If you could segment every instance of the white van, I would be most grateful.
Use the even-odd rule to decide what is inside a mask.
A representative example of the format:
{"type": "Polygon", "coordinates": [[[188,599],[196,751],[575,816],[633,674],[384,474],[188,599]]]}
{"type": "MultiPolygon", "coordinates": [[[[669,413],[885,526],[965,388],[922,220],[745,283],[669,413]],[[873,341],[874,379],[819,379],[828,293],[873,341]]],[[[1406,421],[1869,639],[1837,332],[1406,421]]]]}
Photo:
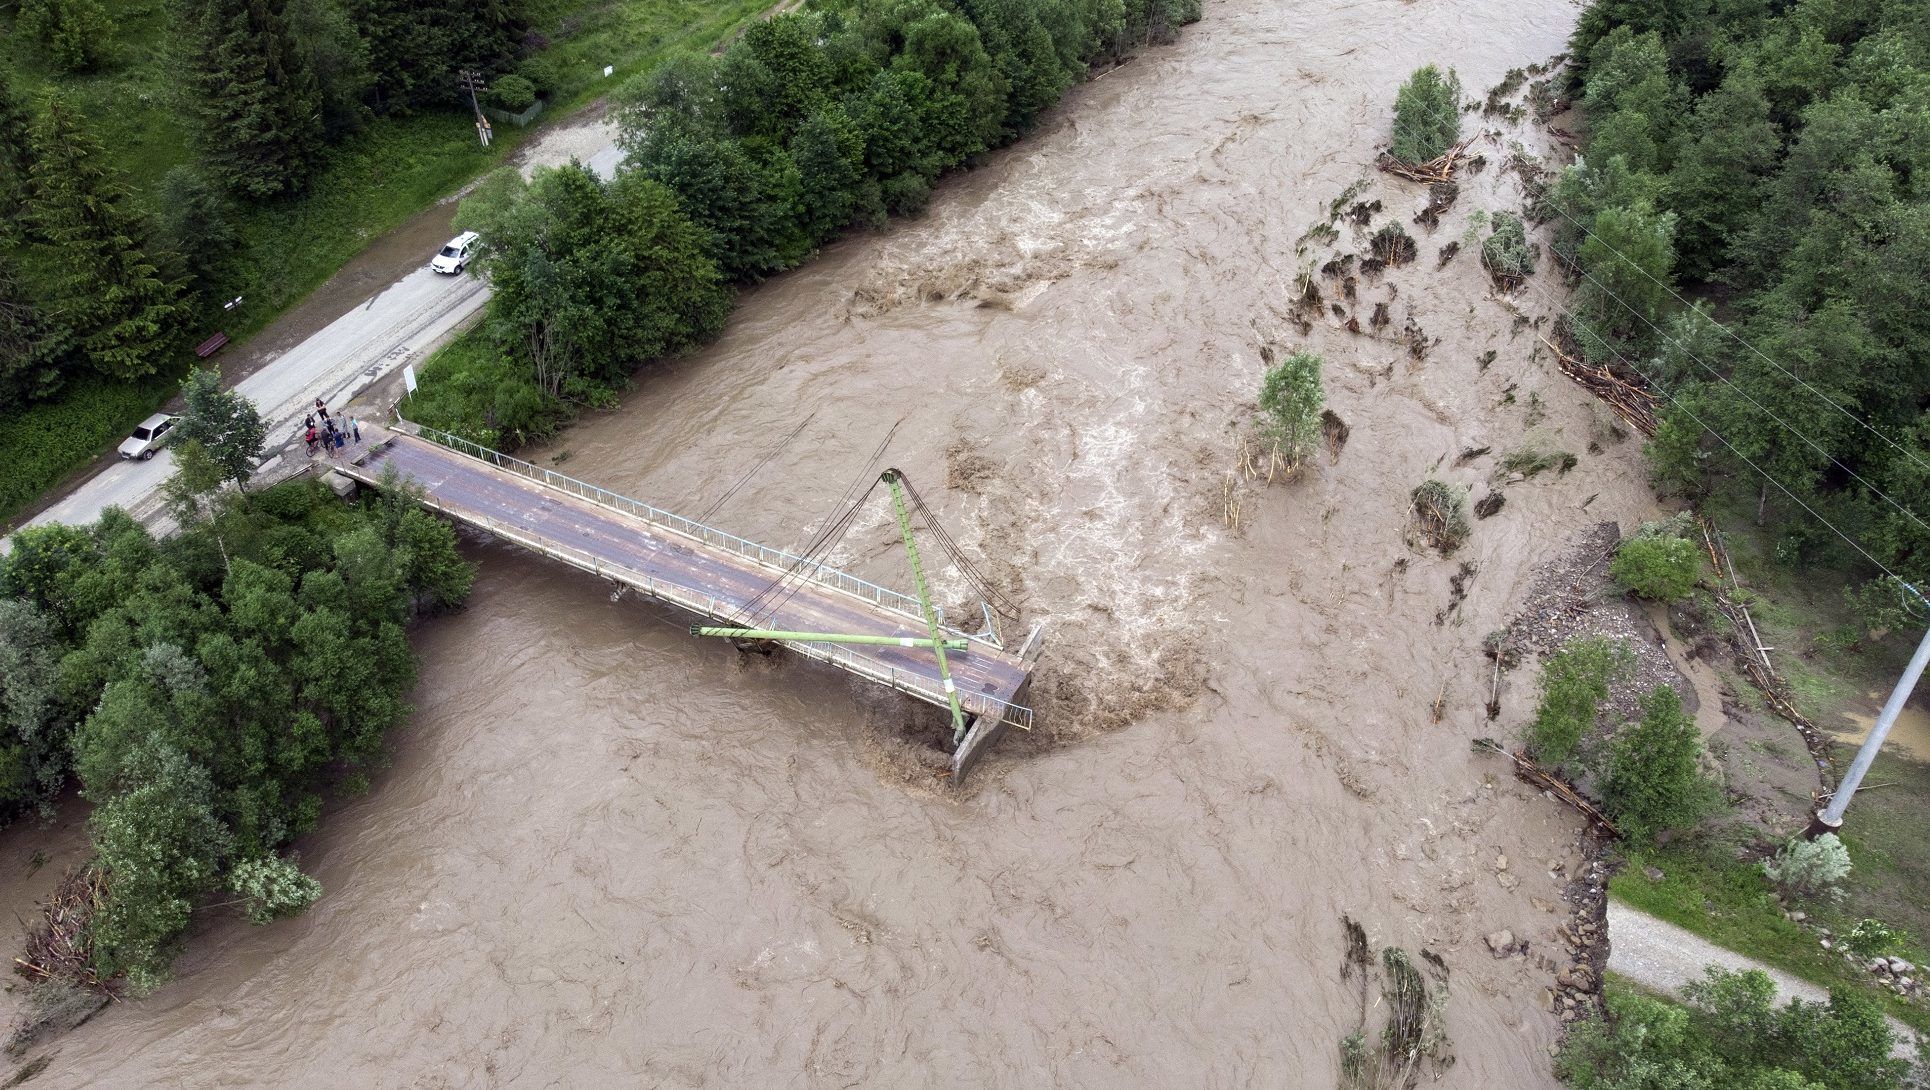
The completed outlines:
{"type": "Polygon", "coordinates": [[[445,245],[430,263],[431,269],[437,273],[452,275],[462,273],[476,248],[479,237],[475,231],[468,231],[458,236],[445,245]]]}

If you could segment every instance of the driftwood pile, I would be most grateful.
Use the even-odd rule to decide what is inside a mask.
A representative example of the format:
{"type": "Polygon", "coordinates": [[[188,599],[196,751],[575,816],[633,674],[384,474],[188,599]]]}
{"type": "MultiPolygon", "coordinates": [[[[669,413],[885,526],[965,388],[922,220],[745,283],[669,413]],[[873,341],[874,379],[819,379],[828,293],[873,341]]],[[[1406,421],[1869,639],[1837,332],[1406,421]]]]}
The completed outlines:
{"type": "Polygon", "coordinates": [[[1383,151],[1377,158],[1376,165],[1381,171],[1414,181],[1429,183],[1446,183],[1452,181],[1455,168],[1466,153],[1471,140],[1465,140],[1450,148],[1440,156],[1422,163],[1408,163],[1397,158],[1390,151],[1383,151]]]}
{"type": "Polygon", "coordinates": [[[103,871],[90,867],[71,870],[55,889],[45,907],[43,915],[27,935],[24,952],[15,959],[15,972],[33,981],[58,979],[108,995],[114,994],[111,982],[102,979],[92,963],[87,926],[100,902],[106,878],[103,871]]]}
{"type": "Polygon", "coordinates": [[[1658,402],[1656,395],[1639,382],[1622,377],[1605,366],[1597,366],[1566,350],[1543,335],[1540,340],[1555,354],[1561,371],[1603,401],[1626,423],[1645,437],[1654,435],[1659,425],[1656,409],[1658,402]]]}

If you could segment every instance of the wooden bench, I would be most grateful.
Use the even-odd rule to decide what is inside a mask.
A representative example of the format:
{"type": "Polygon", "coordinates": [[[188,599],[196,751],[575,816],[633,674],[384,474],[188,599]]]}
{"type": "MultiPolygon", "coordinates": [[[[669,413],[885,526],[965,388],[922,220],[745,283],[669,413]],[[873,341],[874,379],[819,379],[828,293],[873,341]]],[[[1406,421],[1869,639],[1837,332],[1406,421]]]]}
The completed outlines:
{"type": "Polygon", "coordinates": [[[229,342],[229,337],[223,332],[218,332],[195,348],[195,354],[202,359],[206,359],[212,356],[229,342]]]}

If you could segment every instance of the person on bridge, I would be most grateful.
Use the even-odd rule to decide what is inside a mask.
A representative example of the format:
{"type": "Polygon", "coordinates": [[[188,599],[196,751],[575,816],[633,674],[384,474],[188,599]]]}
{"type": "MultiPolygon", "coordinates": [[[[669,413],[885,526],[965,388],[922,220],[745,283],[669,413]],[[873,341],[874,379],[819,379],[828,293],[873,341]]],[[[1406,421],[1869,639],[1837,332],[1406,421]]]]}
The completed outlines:
{"type": "Polygon", "coordinates": [[[318,439],[317,431],[312,422],[308,426],[305,433],[305,437],[307,449],[307,453],[312,457],[316,452],[317,439],[318,439]]]}
{"type": "Polygon", "coordinates": [[[352,432],[355,443],[360,444],[362,440],[359,427],[359,420],[351,415],[348,419],[350,429],[352,432]]]}

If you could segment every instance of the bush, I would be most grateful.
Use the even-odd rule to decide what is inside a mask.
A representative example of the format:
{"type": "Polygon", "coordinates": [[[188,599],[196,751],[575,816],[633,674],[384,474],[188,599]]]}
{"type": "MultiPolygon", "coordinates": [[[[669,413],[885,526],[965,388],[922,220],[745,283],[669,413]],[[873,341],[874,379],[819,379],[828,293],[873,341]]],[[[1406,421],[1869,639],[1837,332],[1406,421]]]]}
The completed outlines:
{"type": "Polygon", "coordinates": [[[498,107],[511,113],[519,114],[535,103],[537,95],[535,87],[529,79],[514,74],[498,77],[488,92],[491,101],[498,107]]]}
{"type": "Polygon", "coordinates": [[[1846,848],[1834,833],[1825,833],[1811,841],[1795,838],[1786,843],[1773,859],[1764,861],[1762,865],[1765,874],[1785,896],[1812,900],[1837,900],[1843,895],[1839,885],[1851,872],[1851,860],[1846,848]]]}
{"type": "Polygon", "coordinates": [[[1267,371],[1263,379],[1259,404],[1265,416],[1264,425],[1269,439],[1277,443],[1289,466],[1297,465],[1313,445],[1320,426],[1320,413],[1325,401],[1322,380],[1323,359],[1315,353],[1301,351],[1291,354],[1267,371]]]}
{"type": "Polygon", "coordinates": [[[1610,575],[1615,581],[1640,597],[1663,602],[1674,602],[1686,597],[1695,589],[1700,574],[1700,553],[1694,543],[1685,538],[1658,532],[1646,532],[1623,542],[1610,566],[1610,575]]]}
{"type": "Polygon", "coordinates": [[[1798,1000],[1778,1007],[1774,982],[1760,970],[1733,972],[1710,966],[1704,981],[1686,987],[1686,1007],[1642,995],[1612,983],[1605,992],[1607,1020],[1577,1023],[1556,1058],[1556,1074],[1578,1090],[1864,1090],[1901,1086],[1910,1064],[1889,1056],[1896,1040],[1874,1002],[1845,991],[1832,991],[1828,1004],[1798,1000]]]}
{"type": "Polygon", "coordinates": [[[547,440],[571,417],[568,405],[548,395],[536,384],[531,369],[508,358],[493,344],[484,329],[469,330],[435,354],[422,366],[418,390],[399,406],[407,419],[507,453],[529,443],[547,440]]]}
{"type": "Polygon", "coordinates": [[[1425,163],[1442,155],[1459,141],[1462,88],[1457,74],[1451,68],[1445,76],[1431,63],[1415,71],[1397,94],[1394,109],[1394,135],[1390,150],[1395,158],[1409,164],[1425,163]]]}
{"type": "Polygon", "coordinates": [[[1607,811],[1625,837],[1638,842],[1652,841],[1662,831],[1689,827],[1718,808],[1720,795],[1714,783],[1701,773],[1702,740],[1695,722],[1682,711],[1680,696],[1673,687],[1665,684],[1657,686],[1643,699],[1639,721],[1621,731],[1612,742],[1608,767],[1601,789],[1607,811]]]}
{"type": "Polygon", "coordinates": [[[1527,750],[1536,760],[1551,766],[1562,766],[1575,755],[1585,734],[1595,724],[1602,701],[1607,698],[1612,682],[1630,673],[1635,657],[1625,643],[1596,637],[1569,641],[1545,666],[1540,680],[1541,700],[1527,731],[1527,750]]]}
{"type": "Polygon", "coordinates": [[[1492,220],[1492,233],[1482,246],[1482,263],[1496,283],[1505,287],[1518,283],[1535,272],[1539,249],[1528,244],[1524,223],[1520,216],[1506,211],[1495,214],[1492,220]]]}
{"type": "Polygon", "coordinates": [[[562,89],[563,76],[561,64],[550,54],[538,54],[521,61],[515,68],[514,75],[528,82],[531,86],[536,97],[551,98],[557,95],[562,89]]]}
{"type": "Polygon", "coordinates": [[[1865,918],[1859,921],[1842,939],[1842,945],[1854,953],[1866,958],[1898,954],[1911,946],[1909,934],[1899,929],[1893,928],[1877,920],[1865,918]]]}

